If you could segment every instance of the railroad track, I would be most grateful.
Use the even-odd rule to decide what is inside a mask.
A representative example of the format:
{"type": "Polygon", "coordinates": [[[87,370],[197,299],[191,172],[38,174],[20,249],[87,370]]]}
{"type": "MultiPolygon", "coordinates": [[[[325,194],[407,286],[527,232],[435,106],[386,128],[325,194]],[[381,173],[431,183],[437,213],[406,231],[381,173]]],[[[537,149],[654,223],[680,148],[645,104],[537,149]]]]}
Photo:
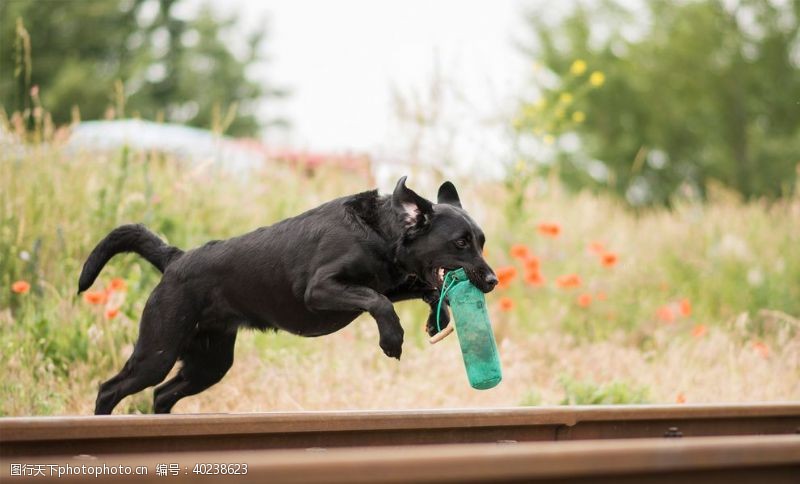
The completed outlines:
{"type": "Polygon", "coordinates": [[[672,434],[686,437],[796,433],[800,427],[800,403],[752,405],[604,406],[572,407],[405,411],[325,412],[190,415],[158,415],[91,417],[44,417],[0,419],[0,457],[65,455],[78,454],[104,455],[143,452],[184,452],[367,446],[515,442],[662,437],[672,434]]]}
{"type": "MultiPolygon", "coordinates": [[[[505,480],[579,482],[646,482],[671,482],[678,479],[723,480],[727,482],[800,482],[800,403],[753,405],[620,406],[407,411],[271,413],[262,414],[16,418],[0,419],[0,477],[12,479],[11,464],[42,465],[146,465],[149,475],[111,475],[113,482],[144,482],[166,478],[156,475],[157,465],[173,464],[178,476],[167,475],[173,481],[219,479],[223,476],[198,474],[198,464],[247,465],[247,474],[234,476],[238,482],[478,482],[505,480]]],[[[83,480],[86,476],[62,475],[57,482],[83,480]]],[[[47,475],[37,480],[57,479],[47,475]]],[[[201,466],[200,472],[214,469],[201,466]]]]}

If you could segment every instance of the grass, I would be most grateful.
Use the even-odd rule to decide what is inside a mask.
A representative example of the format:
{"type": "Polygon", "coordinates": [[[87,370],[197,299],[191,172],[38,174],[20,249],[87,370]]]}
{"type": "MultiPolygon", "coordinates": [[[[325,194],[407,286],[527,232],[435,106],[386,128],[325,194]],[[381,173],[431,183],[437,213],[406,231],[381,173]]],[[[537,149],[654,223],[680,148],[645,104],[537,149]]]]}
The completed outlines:
{"type": "MultiPolygon", "coordinates": [[[[323,409],[455,407],[466,406],[800,400],[800,216],[800,198],[771,203],[744,203],[719,190],[706,205],[684,199],[671,208],[634,214],[612,199],[587,193],[571,195],[549,180],[538,180],[515,191],[500,183],[457,181],[464,204],[488,234],[487,258],[496,269],[515,266],[518,276],[487,297],[504,368],[504,381],[495,389],[481,392],[469,389],[455,337],[430,348],[423,331],[427,307],[418,301],[396,305],[407,334],[401,363],[381,355],[375,323],[365,316],[334,335],[314,339],[247,331],[239,335],[235,365],[222,382],[206,392],[178,403],[175,412],[249,411],[323,409]],[[543,285],[535,287],[523,282],[524,264],[508,253],[513,244],[523,244],[539,258],[543,285]],[[596,241],[619,257],[615,265],[606,268],[586,246],[596,241]],[[566,289],[554,284],[560,275],[579,274],[581,287],[566,289]],[[543,221],[556,223],[561,229],[557,238],[542,235],[537,227],[543,221]]],[[[94,289],[106,288],[113,278],[123,278],[128,289],[114,292],[106,305],[93,305],[76,295],[77,273],[90,250],[111,228],[126,222],[143,222],[177,246],[188,249],[211,239],[225,238],[280,220],[337,196],[371,188],[372,181],[336,171],[304,175],[272,164],[248,177],[226,174],[213,162],[191,165],[155,154],[124,150],[106,153],[72,152],[56,142],[24,145],[9,142],[0,152],[0,415],[90,414],[99,383],[115,374],[132,350],[143,305],[159,275],[137,256],[118,256],[104,270],[94,289]],[[32,284],[27,294],[13,293],[11,284],[21,279],[32,284]],[[105,312],[119,305],[120,313],[111,320],[105,312]]],[[[152,390],[124,399],[117,413],[149,412],[152,390]]],[[[436,191],[411,173],[409,185],[430,196],[436,191]]]]}

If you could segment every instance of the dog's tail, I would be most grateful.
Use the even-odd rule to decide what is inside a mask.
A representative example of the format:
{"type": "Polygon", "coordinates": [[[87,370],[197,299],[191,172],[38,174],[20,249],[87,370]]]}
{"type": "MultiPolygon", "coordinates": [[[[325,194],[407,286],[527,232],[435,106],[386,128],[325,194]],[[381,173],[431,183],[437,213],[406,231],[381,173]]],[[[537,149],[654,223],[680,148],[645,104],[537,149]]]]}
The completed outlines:
{"type": "Polygon", "coordinates": [[[117,253],[134,252],[143,257],[163,273],[168,265],[184,253],[181,249],[168,245],[153,233],[140,224],[128,224],[115,228],[95,247],[84,264],[79,279],[79,294],[89,288],[93,283],[106,263],[117,253]]]}

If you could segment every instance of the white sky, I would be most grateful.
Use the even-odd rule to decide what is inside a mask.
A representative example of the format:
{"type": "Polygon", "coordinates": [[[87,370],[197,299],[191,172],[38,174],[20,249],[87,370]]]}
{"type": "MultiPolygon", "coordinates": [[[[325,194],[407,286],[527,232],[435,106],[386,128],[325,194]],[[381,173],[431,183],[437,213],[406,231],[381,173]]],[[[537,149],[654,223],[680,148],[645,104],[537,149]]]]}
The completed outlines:
{"type": "Polygon", "coordinates": [[[426,92],[437,63],[447,85],[459,92],[460,100],[451,95],[444,101],[443,122],[437,133],[426,135],[418,154],[423,161],[439,162],[431,159],[448,152],[463,166],[505,156],[509,148],[496,121],[486,122],[489,117],[510,113],[530,69],[530,63],[512,43],[527,33],[521,13],[531,1],[515,0],[397,0],[387,1],[353,0],[319,1],[305,0],[213,0],[214,7],[223,13],[239,12],[246,29],[258,28],[261,18],[267,18],[267,51],[270,61],[256,76],[292,90],[292,94],[286,101],[264,105],[264,114],[285,114],[294,126],[288,136],[269,134],[268,142],[319,151],[365,151],[382,158],[408,158],[411,133],[398,127],[393,93],[393,87],[404,93],[426,92]]]}

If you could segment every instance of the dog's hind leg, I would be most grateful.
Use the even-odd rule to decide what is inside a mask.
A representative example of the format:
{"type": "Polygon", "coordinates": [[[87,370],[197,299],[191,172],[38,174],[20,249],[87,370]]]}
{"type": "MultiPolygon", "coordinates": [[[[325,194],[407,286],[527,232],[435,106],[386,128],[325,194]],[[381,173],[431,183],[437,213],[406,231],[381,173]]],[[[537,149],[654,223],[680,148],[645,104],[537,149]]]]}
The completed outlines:
{"type": "Polygon", "coordinates": [[[95,415],[110,414],[118,403],[125,397],[157,384],[163,380],[174,365],[181,351],[183,345],[196,323],[196,318],[187,299],[162,283],[155,288],[145,306],[140,324],[139,335],[132,354],[122,369],[118,374],[101,385],[96,402],[95,415]]]}
{"type": "Polygon", "coordinates": [[[220,331],[205,331],[195,334],[187,344],[180,358],[183,363],[178,375],[156,388],[154,396],[154,413],[169,413],[174,405],[182,398],[199,393],[220,381],[230,368],[233,362],[236,333],[235,328],[224,332],[220,331]]]}

